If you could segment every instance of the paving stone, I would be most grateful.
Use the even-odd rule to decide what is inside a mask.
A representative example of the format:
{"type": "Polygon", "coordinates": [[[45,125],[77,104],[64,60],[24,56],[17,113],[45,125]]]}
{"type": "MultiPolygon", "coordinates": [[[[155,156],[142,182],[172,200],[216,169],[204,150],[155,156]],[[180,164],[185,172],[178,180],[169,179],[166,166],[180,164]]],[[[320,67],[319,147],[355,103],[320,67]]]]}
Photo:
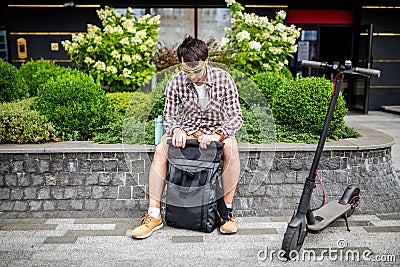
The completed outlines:
{"type": "Polygon", "coordinates": [[[79,236],[62,236],[58,237],[48,237],[44,240],[43,244],[71,244],[75,243],[78,237],[79,236]]]}
{"type": "Polygon", "coordinates": [[[172,243],[199,243],[203,242],[203,236],[172,236],[172,243]]]}
{"type": "Polygon", "coordinates": [[[277,233],[276,229],[272,228],[238,228],[237,235],[262,235],[277,234],[277,233]]]}
{"type": "Polygon", "coordinates": [[[387,233],[400,232],[400,226],[365,226],[363,227],[367,232],[372,233],[387,233]]]}
{"type": "Polygon", "coordinates": [[[47,230],[52,230],[56,229],[57,225],[51,224],[29,224],[25,223],[21,224],[5,224],[1,223],[0,226],[0,230],[3,231],[28,231],[47,230]]]}

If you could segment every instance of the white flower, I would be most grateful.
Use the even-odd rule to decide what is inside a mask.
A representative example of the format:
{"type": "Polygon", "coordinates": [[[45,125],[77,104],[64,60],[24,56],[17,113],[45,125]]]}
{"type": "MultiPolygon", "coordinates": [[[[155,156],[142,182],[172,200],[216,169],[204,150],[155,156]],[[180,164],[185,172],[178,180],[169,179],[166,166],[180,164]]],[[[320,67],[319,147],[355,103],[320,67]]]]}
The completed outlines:
{"type": "Polygon", "coordinates": [[[279,32],[284,32],[286,28],[287,27],[283,24],[281,23],[277,23],[279,24],[275,25],[275,30],[279,32]]]}
{"type": "Polygon", "coordinates": [[[138,31],[136,34],[137,37],[141,39],[144,39],[146,36],[146,29],[145,29],[138,31]]]}
{"type": "Polygon", "coordinates": [[[227,46],[228,42],[229,44],[229,39],[225,37],[222,37],[220,42],[219,43],[220,46],[223,47],[227,46]]]}
{"type": "Polygon", "coordinates": [[[122,75],[127,78],[129,78],[132,72],[132,71],[126,68],[124,68],[122,72],[122,75]]]}
{"type": "Polygon", "coordinates": [[[225,0],[225,2],[226,2],[228,7],[234,4],[235,3],[237,2],[234,0],[225,0]]]}
{"type": "Polygon", "coordinates": [[[113,33],[113,27],[109,25],[106,25],[104,28],[104,32],[107,33],[113,33]]]}
{"type": "Polygon", "coordinates": [[[87,32],[90,33],[96,33],[100,28],[95,25],[91,24],[87,24],[87,32]]]}
{"type": "Polygon", "coordinates": [[[281,47],[270,47],[269,50],[272,54],[278,55],[282,53],[283,51],[281,47]]]}
{"type": "Polygon", "coordinates": [[[123,34],[124,32],[122,27],[118,25],[119,26],[114,27],[114,33],[123,34]]]}
{"type": "Polygon", "coordinates": [[[286,17],[286,12],[284,10],[280,10],[277,14],[279,18],[281,18],[283,21],[286,17]]]}
{"type": "Polygon", "coordinates": [[[71,48],[69,49],[73,50],[77,49],[79,46],[79,44],[74,42],[74,43],[71,44],[71,48]]]}
{"type": "Polygon", "coordinates": [[[123,54],[122,56],[122,60],[128,63],[129,64],[130,64],[132,60],[130,56],[126,54],[123,54]]]}
{"type": "Polygon", "coordinates": [[[78,43],[82,43],[84,40],[84,35],[81,33],[77,34],[72,34],[72,42],[78,43]]]}
{"type": "Polygon", "coordinates": [[[113,66],[108,66],[107,69],[107,71],[112,73],[115,74],[117,73],[117,68],[113,66]]]}
{"type": "Polygon", "coordinates": [[[138,22],[142,24],[146,23],[146,19],[147,20],[152,16],[150,14],[146,14],[144,15],[138,19],[138,22]]]}
{"type": "Polygon", "coordinates": [[[113,50],[111,53],[111,56],[116,59],[120,59],[121,55],[117,50],[113,50]]]}
{"type": "Polygon", "coordinates": [[[259,42],[255,41],[250,41],[249,46],[250,49],[253,49],[257,51],[260,51],[261,47],[261,44],[259,42]]]}
{"type": "Polygon", "coordinates": [[[265,64],[264,62],[263,67],[268,70],[269,68],[270,70],[270,64],[266,63],[265,64]]]}
{"type": "Polygon", "coordinates": [[[249,14],[247,13],[244,15],[245,19],[245,23],[249,25],[254,25],[258,26],[259,22],[259,17],[253,13],[249,14]]]}
{"type": "Polygon", "coordinates": [[[129,39],[130,38],[126,37],[122,39],[121,39],[120,43],[124,45],[129,45],[129,39]]]}
{"type": "Polygon", "coordinates": [[[94,39],[94,43],[97,44],[101,44],[102,42],[102,37],[100,36],[96,36],[94,39]]]}
{"type": "Polygon", "coordinates": [[[113,11],[102,9],[100,10],[98,10],[97,13],[100,19],[103,21],[107,19],[107,17],[111,16],[112,12],[113,11]]]}
{"type": "Polygon", "coordinates": [[[105,63],[101,61],[97,61],[94,65],[93,67],[99,70],[104,71],[106,69],[106,65],[105,63]]]}
{"type": "Polygon", "coordinates": [[[146,44],[141,44],[143,45],[140,45],[139,50],[142,52],[148,51],[146,50],[148,49],[146,44]]]}
{"type": "Polygon", "coordinates": [[[93,64],[95,62],[92,58],[88,57],[85,57],[85,58],[84,62],[90,65],[91,64],[93,64]]]}
{"type": "Polygon", "coordinates": [[[240,32],[239,32],[236,37],[238,41],[238,42],[242,42],[244,40],[250,40],[250,33],[245,30],[244,30],[240,32]]]}
{"type": "Polygon", "coordinates": [[[266,17],[259,17],[258,25],[261,27],[267,27],[269,21],[268,17],[264,16],[266,17]]]}
{"type": "Polygon", "coordinates": [[[142,57],[140,55],[136,54],[132,56],[132,60],[135,62],[142,60],[142,57]]]}
{"type": "Polygon", "coordinates": [[[151,24],[160,24],[160,15],[156,15],[158,16],[155,16],[149,19],[148,23],[151,24]]]}
{"type": "Polygon", "coordinates": [[[130,33],[134,33],[136,32],[135,23],[133,19],[128,19],[122,23],[124,29],[130,33]]]}
{"type": "Polygon", "coordinates": [[[131,38],[131,42],[138,43],[142,43],[142,39],[136,35],[135,36],[131,38]]]}
{"type": "Polygon", "coordinates": [[[113,14],[118,18],[119,18],[123,15],[116,10],[113,10],[113,14]]]}
{"type": "Polygon", "coordinates": [[[65,41],[61,41],[62,46],[64,47],[67,52],[68,52],[71,46],[71,41],[67,40],[63,40],[65,41]]]}
{"type": "Polygon", "coordinates": [[[297,43],[296,45],[291,46],[289,50],[289,52],[293,53],[297,52],[298,47],[297,43]]]}

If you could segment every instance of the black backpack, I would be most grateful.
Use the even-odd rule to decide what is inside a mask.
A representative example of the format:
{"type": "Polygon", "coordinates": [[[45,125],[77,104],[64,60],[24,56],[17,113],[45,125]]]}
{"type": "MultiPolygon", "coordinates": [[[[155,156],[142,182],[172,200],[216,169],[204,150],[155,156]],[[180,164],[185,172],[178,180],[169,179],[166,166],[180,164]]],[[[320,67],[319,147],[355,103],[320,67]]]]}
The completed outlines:
{"type": "Polygon", "coordinates": [[[222,196],[222,191],[219,176],[219,170],[221,163],[222,149],[225,143],[219,142],[212,142],[207,149],[201,149],[197,140],[188,140],[184,149],[172,146],[169,139],[169,145],[168,154],[169,164],[165,200],[165,221],[169,226],[210,233],[219,225],[220,221],[217,206],[217,201],[223,201],[222,196]]]}

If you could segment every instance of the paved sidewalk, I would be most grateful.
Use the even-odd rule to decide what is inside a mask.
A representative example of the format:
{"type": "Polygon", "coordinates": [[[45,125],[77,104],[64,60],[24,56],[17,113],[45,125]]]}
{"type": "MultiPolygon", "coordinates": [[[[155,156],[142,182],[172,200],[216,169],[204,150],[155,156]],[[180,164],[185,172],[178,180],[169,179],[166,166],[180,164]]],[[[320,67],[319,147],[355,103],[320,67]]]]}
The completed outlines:
{"type": "Polygon", "coordinates": [[[138,219],[105,218],[91,219],[28,219],[18,220],[8,219],[0,220],[0,266],[309,266],[313,265],[338,266],[398,266],[400,262],[400,236],[400,213],[390,215],[354,215],[349,219],[351,232],[346,231],[343,221],[338,221],[318,235],[308,234],[297,261],[283,262],[279,259],[278,254],[289,217],[244,217],[238,218],[239,229],[237,234],[227,236],[219,234],[218,229],[209,234],[168,227],[163,228],[145,240],[132,240],[129,235],[132,228],[138,223],[138,219]],[[319,258],[306,258],[314,252],[319,258]]]}
{"type": "Polygon", "coordinates": [[[400,173],[400,109],[396,106],[390,108],[390,112],[376,111],[371,111],[366,115],[360,113],[350,112],[345,118],[346,123],[357,124],[371,128],[382,132],[387,134],[391,136],[395,139],[395,143],[392,147],[392,159],[393,165],[397,173],[400,173]],[[396,113],[397,110],[399,113],[396,113]]]}

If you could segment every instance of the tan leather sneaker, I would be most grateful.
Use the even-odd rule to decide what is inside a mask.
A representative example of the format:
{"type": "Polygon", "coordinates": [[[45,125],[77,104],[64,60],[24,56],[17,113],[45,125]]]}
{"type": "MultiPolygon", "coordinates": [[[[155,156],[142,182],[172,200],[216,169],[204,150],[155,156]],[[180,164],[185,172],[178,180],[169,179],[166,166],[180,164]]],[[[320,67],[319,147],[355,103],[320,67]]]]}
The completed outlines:
{"type": "Polygon", "coordinates": [[[139,226],[134,229],[131,234],[132,238],[137,239],[142,239],[146,238],[151,235],[154,231],[159,229],[163,227],[163,223],[160,215],[158,219],[156,219],[148,214],[146,214],[139,224],[139,226]]]}
{"type": "Polygon", "coordinates": [[[219,229],[222,234],[233,234],[237,232],[237,229],[235,217],[233,213],[230,213],[230,218],[225,220],[221,218],[221,225],[219,229]]]}

